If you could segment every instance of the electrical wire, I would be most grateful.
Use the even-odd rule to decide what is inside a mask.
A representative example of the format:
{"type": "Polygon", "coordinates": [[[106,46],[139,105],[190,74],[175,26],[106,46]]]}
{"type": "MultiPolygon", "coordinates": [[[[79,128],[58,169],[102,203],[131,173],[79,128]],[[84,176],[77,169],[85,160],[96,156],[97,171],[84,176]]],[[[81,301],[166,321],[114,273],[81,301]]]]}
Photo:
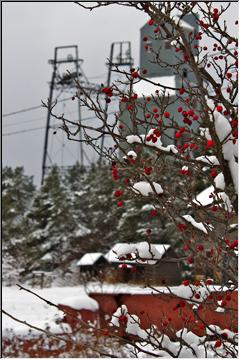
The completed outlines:
{"type": "MultiPolygon", "coordinates": [[[[45,126],[43,127],[39,127],[30,129],[26,129],[12,132],[10,132],[2,134],[2,136],[7,136],[23,133],[34,131],[42,129],[43,129],[47,128],[45,126]]],[[[90,120],[97,119],[97,117],[95,116],[90,116],[92,117],[88,117],[81,120],[82,122],[90,120]]],[[[110,115],[116,113],[116,111],[112,111],[107,114],[110,115]]]]}
{"type": "Polygon", "coordinates": [[[2,134],[2,136],[8,136],[16,134],[25,133],[38,130],[43,129],[45,129],[45,127],[39,127],[37,128],[28,129],[17,131],[11,132],[2,134]]]}
{"type": "MultiPolygon", "coordinates": [[[[21,113],[30,111],[42,108],[44,107],[41,105],[37,105],[39,106],[35,106],[23,109],[13,112],[7,113],[8,114],[3,114],[2,117],[6,117],[14,115],[21,113]]],[[[65,98],[58,101],[59,102],[67,101],[73,98],[71,97],[67,98],[65,98]]]]}
{"type": "MultiPolygon", "coordinates": [[[[1,117],[6,117],[19,114],[20,113],[26,112],[37,109],[43,108],[43,106],[41,105],[37,106],[36,106],[23,109],[13,112],[1,115],[3,116],[1,117]]],[[[62,99],[57,101],[59,102],[58,103],[70,100],[72,100],[72,95],[71,97],[62,99]]],[[[119,99],[112,99],[112,102],[114,102],[118,100],[119,99]]]]}

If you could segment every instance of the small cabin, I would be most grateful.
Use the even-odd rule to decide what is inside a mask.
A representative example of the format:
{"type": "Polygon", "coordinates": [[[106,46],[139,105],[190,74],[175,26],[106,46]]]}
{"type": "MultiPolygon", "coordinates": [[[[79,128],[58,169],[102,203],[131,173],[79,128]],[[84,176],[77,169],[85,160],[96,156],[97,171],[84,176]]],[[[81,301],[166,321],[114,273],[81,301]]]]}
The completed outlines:
{"type": "Polygon", "coordinates": [[[181,281],[181,277],[182,267],[177,255],[170,244],[150,244],[147,242],[138,242],[140,243],[128,244],[123,243],[115,244],[113,247],[105,256],[112,270],[108,272],[108,281],[113,282],[128,282],[145,284],[158,285],[166,284],[167,285],[178,285],[181,281]]]}
{"type": "Polygon", "coordinates": [[[102,273],[104,269],[108,264],[108,262],[102,253],[98,252],[95,252],[91,253],[85,253],[77,263],[77,265],[79,268],[80,273],[80,277],[85,279],[87,280],[92,279],[98,277],[102,273]]]}

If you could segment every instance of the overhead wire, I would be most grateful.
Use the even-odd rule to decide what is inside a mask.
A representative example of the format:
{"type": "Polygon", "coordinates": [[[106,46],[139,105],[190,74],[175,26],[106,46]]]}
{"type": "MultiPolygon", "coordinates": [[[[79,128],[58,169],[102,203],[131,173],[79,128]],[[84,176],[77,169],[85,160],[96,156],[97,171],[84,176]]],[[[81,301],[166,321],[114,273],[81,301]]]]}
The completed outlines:
{"type": "MultiPolygon", "coordinates": [[[[6,117],[19,114],[25,112],[26,112],[37,109],[43,108],[43,106],[41,105],[37,106],[35,106],[19,110],[14,112],[3,114],[2,117],[6,117]]],[[[71,97],[62,99],[57,101],[59,102],[58,103],[70,100],[72,100],[72,95],[71,97]]],[[[112,99],[113,103],[114,102],[118,99],[112,99]]]]}
{"type": "MultiPolygon", "coordinates": [[[[2,134],[2,136],[7,136],[23,133],[34,131],[42,129],[43,129],[47,128],[44,126],[43,127],[39,127],[30,129],[27,129],[16,131],[5,133],[2,134]]],[[[88,117],[81,120],[82,122],[90,120],[97,119],[97,117],[95,116],[90,116],[92,117],[88,117]]],[[[107,114],[111,115],[109,114],[114,114],[115,112],[116,111],[112,111],[107,114]]],[[[76,112],[75,110],[74,112],[76,112]]]]}

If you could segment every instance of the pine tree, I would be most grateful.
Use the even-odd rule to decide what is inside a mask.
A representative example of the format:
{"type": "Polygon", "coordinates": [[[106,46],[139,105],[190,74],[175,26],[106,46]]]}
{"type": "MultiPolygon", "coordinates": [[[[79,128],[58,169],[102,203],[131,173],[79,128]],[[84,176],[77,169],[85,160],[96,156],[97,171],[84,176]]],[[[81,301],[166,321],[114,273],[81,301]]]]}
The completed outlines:
{"type": "Polygon", "coordinates": [[[31,229],[28,240],[28,252],[30,268],[35,269],[41,268],[45,270],[53,269],[59,265],[64,257],[64,245],[74,228],[74,223],[71,218],[70,203],[65,189],[62,183],[58,168],[54,166],[46,178],[44,183],[37,192],[31,209],[28,215],[31,229]]]}
{"type": "Polygon", "coordinates": [[[33,182],[33,177],[25,175],[23,167],[17,167],[13,169],[10,167],[4,167],[2,173],[2,229],[3,251],[3,281],[8,279],[8,283],[14,279],[17,280],[19,272],[24,265],[25,253],[25,244],[28,225],[26,219],[26,215],[32,200],[35,189],[33,182]]]}

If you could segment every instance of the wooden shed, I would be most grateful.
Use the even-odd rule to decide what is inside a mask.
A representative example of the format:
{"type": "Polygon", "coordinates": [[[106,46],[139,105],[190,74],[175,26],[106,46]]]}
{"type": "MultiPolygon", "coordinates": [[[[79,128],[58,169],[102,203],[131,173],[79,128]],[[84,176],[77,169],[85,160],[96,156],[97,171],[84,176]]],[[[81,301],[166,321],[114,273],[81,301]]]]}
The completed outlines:
{"type": "Polygon", "coordinates": [[[155,285],[160,285],[164,284],[171,285],[178,285],[181,281],[181,264],[175,252],[169,244],[150,244],[147,242],[138,242],[140,243],[127,244],[123,243],[115,244],[113,247],[105,256],[109,263],[111,269],[108,273],[107,281],[114,282],[126,282],[141,283],[155,285]]]}
{"type": "Polygon", "coordinates": [[[88,280],[93,279],[97,277],[98,278],[103,272],[105,268],[108,264],[108,262],[102,253],[98,252],[92,253],[85,253],[77,263],[78,268],[79,267],[80,274],[80,278],[88,280]]]}

